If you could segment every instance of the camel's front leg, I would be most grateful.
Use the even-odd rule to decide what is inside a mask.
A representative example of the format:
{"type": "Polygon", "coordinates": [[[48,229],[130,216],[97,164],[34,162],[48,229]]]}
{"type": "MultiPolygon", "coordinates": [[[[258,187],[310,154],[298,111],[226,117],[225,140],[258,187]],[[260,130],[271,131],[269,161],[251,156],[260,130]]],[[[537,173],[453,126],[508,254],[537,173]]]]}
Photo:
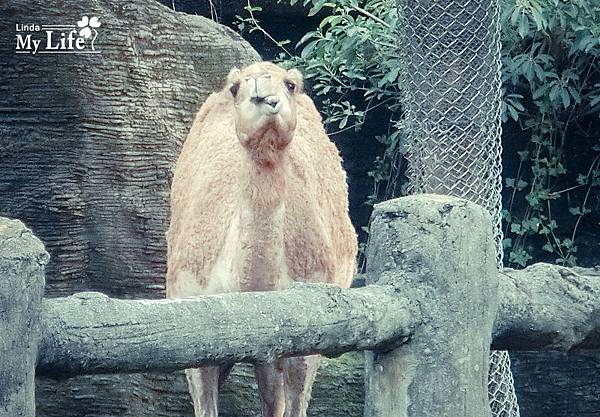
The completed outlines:
{"type": "Polygon", "coordinates": [[[284,373],[282,367],[282,360],[279,360],[272,364],[259,364],[255,365],[255,372],[261,399],[263,417],[283,417],[285,408],[284,373]]]}
{"type": "Polygon", "coordinates": [[[218,394],[219,390],[233,365],[224,365],[222,366],[210,366],[185,370],[189,389],[193,402],[194,413],[195,417],[218,417],[218,394]]]}
{"type": "Polygon", "coordinates": [[[286,358],[282,360],[282,365],[284,369],[284,378],[286,401],[285,417],[306,417],[307,411],[311,396],[312,388],[320,362],[320,355],[313,355],[309,356],[286,358]]]}

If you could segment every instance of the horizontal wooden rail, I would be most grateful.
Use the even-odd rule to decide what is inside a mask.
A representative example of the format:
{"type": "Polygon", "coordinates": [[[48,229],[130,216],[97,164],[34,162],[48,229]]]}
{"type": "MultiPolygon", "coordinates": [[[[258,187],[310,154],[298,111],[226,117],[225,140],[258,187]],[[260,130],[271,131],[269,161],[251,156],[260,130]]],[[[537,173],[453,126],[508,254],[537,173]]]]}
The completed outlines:
{"type": "MultiPolygon", "coordinates": [[[[176,300],[121,300],[90,292],[76,294],[66,298],[44,299],[42,311],[42,339],[37,369],[38,374],[67,376],[79,374],[155,371],[164,371],[217,363],[268,361],[283,355],[296,355],[318,352],[329,356],[349,351],[375,349],[403,341],[410,336],[416,320],[409,316],[408,301],[386,286],[374,285],[362,288],[345,290],[322,284],[296,284],[291,290],[265,293],[236,293],[176,300]]],[[[500,305],[494,331],[493,349],[513,350],[549,350],[600,349],[600,273],[593,270],[573,269],[546,264],[537,264],[524,270],[509,270],[499,275],[500,305]]]]}
{"type": "Polygon", "coordinates": [[[499,309],[495,324],[493,348],[512,351],[553,350],[563,351],[587,349],[600,350],[600,269],[569,268],[543,263],[539,263],[522,270],[514,270],[506,269],[499,277],[499,309]]]}
{"type": "Polygon", "coordinates": [[[113,299],[99,293],[80,293],[67,298],[45,299],[43,303],[42,324],[43,330],[37,369],[38,374],[63,376],[94,373],[120,373],[150,371],[167,371],[217,363],[270,361],[280,356],[306,354],[318,352],[330,355],[376,347],[405,339],[410,333],[411,324],[407,310],[407,301],[393,292],[392,288],[381,286],[345,290],[325,284],[297,284],[291,289],[275,292],[236,293],[175,300],[123,300],[113,299]]]}

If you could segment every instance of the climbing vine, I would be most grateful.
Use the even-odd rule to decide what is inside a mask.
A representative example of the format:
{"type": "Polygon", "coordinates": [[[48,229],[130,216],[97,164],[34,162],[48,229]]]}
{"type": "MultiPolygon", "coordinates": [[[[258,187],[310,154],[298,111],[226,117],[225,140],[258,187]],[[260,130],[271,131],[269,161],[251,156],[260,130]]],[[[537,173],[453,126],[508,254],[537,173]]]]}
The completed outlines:
{"type": "MultiPolygon", "coordinates": [[[[525,139],[517,145],[518,168],[515,173],[505,176],[505,187],[508,192],[503,213],[505,224],[505,243],[510,263],[523,266],[532,259],[532,245],[541,245],[541,249],[556,256],[556,262],[573,266],[577,260],[577,236],[585,216],[598,209],[600,178],[600,134],[597,130],[600,111],[600,7],[592,2],[584,0],[566,2],[557,0],[533,1],[505,1],[502,16],[502,26],[510,29],[503,32],[503,49],[504,121],[513,120],[505,125],[505,130],[519,126],[525,139]]],[[[593,227],[598,227],[597,221],[587,222],[593,227]]]]}
{"type": "MultiPolygon", "coordinates": [[[[501,0],[502,53],[504,173],[504,242],[507,265],[524,266],[533,260],[554,256],[551,260],[568,266],[577,263],[578,237],[583,228],[600,228],[600,120],[600,6],[593,0],[501,0]]],[[[364,136],[385,144],[385,152],[374,161],[370,172],[373,188],[368,204],[400,195],[403,191],[402,158],[404,151],[397,37],[395,30],[397,20],[395,0],[339,0],[333,3],[322,0],[304,0],[304,5],[310,7],[308,15],[323,14],[320,24],[301,38],[295,51],[290,44],[272,39],[283,49],[279,60],[285,65],[301,67],[311,87],[313,95],[321,99],[320,105],[330,135],[352,130],[360,131],[369,117],[387,120],[378,132],[363,132],[364,136]]],[[[261,9],[247,3],[248,16],[239,17],[240,29],[266,32],[256,18],[261,9]]],[[[292,5],[298,1],[287,0],[292,5]]]]}

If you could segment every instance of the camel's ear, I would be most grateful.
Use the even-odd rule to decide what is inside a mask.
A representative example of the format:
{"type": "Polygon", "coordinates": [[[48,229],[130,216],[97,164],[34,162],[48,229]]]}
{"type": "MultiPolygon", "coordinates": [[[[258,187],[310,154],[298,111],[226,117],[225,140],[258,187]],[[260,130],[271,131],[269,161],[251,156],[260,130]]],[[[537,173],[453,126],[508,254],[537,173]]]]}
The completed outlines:
{"type": "Polygon", "coordinates": [[[287,78],[291,81],[296,85],[296,92],[299,94],[303,93],[304,91],[303,75],[296,69],[291,69],[287,71],[287,78]]]}
{"type": "Polygon", "coordinates": [[[230,91],[234,98],[236,96],[239,89],[240,82],[239,77],[241,72],[238,68],[234,68],[232,69],[231,69],[227,77],[227,82],[226,86],[230,91]]]}
{"type": "Polygon", "coordinates": [[[227,77],[227,83],[228,85],[234,82],[238,79],[241,72],[238,68],[235,67],[231,69],[227,77]]]}

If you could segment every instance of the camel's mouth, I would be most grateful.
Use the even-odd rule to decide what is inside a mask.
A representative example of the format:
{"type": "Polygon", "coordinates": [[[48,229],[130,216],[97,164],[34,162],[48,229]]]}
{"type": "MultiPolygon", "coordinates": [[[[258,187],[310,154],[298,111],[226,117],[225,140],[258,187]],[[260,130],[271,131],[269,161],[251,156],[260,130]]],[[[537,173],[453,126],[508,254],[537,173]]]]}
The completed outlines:
{"type": "Polygon", "coordinates": [[[263,97],[258,96],[252,97],[250,101],[257,106],[263,107],[266,112],[273,115],[278,114],[282,106],[281,101],[279,97],[275,95],[263,97]]]}

